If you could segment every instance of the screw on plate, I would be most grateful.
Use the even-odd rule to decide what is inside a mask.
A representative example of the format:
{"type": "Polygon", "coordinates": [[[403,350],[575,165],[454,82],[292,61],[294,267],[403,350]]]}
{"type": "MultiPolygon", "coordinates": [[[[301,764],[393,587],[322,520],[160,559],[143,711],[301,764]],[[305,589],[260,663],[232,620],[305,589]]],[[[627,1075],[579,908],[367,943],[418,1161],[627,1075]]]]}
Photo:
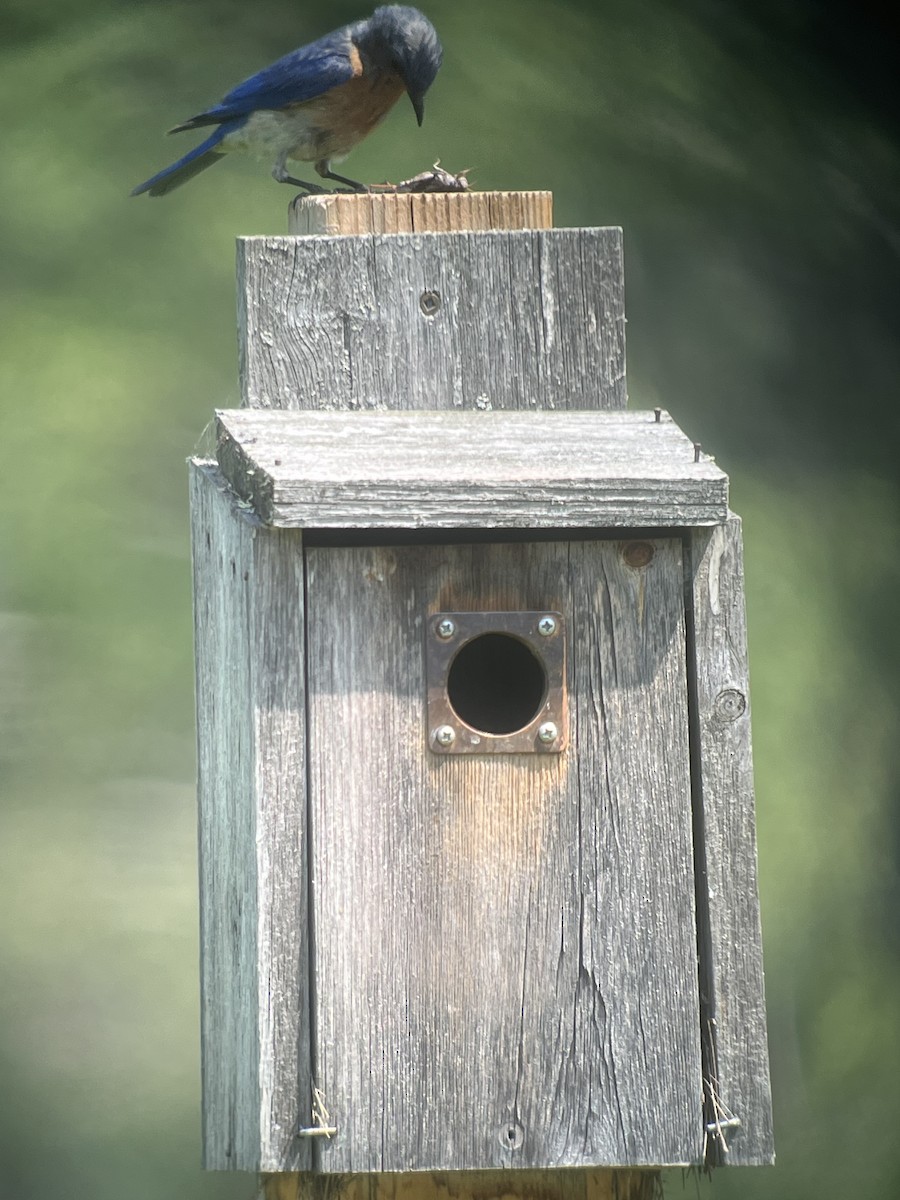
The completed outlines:
{"type": "Polygon", "coordinates": [[[542,618],[538,623],[538,631],[541,636],[545,637],[549,637],[556,633],[558,628],[558,623],[554,617],[547,615],[542,618]]]}
{"type": "Polygon", "coordinates": [[[433,732],[433,737],[436,744],[444,748],[449,748],[454,742],[456,738],[456,734],[453,728],[447,724],[439,727],[433,732]]]}
{"type": "Polygon", "coordinates": [[[546,722],[540,726],[538,733],[538,737],[541,742],[545,744],[550,744],[557,740],[559,733],[557,725],[552,722],[546,722]]]}
{"type": "Polygon", "coordinates": [[[436,626],[436,635],[443,640],[449,640],[456,634],[456,627],[454,622],[448,618],[444,618],[436,626]]]}

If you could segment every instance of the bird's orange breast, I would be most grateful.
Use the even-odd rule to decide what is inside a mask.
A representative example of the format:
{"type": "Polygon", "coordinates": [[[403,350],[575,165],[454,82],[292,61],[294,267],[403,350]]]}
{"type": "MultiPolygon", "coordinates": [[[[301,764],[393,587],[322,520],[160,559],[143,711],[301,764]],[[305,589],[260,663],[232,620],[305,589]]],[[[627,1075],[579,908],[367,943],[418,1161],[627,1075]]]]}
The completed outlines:
{"type": "Polygon", "coordinates": [[[345,154],[370,133],[385,116],[406,89],[399,77],[392,72],[366,72],[355,75],[350,81],[333,89],[327,93],[298,107],[303,109],[315,147],[315,158],[326,159],[345,154]]]}

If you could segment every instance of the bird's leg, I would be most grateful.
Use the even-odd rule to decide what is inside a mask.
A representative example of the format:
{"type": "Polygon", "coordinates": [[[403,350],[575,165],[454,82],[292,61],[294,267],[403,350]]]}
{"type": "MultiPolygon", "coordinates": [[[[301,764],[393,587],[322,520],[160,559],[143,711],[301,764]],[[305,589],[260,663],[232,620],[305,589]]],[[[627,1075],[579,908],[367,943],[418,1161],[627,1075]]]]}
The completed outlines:
{"type": "Polygon", "coordinates": [[[309,194],[325,194],[327,190],[319,185],[311,182],[300,180],[290,175],[286,167],[286,156],[280,156],[272,170],[272,176],[278,182],[306,189],[309,194]]]}
{"type": "Polygon", "coordinates": [[[322,178],[331,180],[343,184],[354,192],[361,193],[366,193],[370,190],[367,185],[350,179],[346,177],[331,171],[329,160],[321,160],[315,163],[315,168],[317,172],[322,178]]]}

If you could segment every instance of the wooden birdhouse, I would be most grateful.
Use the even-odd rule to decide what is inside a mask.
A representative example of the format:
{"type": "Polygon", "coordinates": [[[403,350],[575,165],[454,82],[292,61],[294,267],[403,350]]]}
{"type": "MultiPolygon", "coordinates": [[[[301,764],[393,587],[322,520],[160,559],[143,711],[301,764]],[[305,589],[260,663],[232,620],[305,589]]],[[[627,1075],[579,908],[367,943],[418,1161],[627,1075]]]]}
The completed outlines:
{"type": "Polygon", "coordinates": [[[204,1117],[207,1167],[326,1174],[771,1162],[772,1142],[756,873],[740,523],[728,510],[728,478],[663,411],[626,411],[621,231],[546,228],[549,197],[338,197],[304,201],[306,228],[353,211],[355,235],[242,239],[238,252],[243,408],[217,412],[217,457],[192,461],[201,839],[204,1117]]]}

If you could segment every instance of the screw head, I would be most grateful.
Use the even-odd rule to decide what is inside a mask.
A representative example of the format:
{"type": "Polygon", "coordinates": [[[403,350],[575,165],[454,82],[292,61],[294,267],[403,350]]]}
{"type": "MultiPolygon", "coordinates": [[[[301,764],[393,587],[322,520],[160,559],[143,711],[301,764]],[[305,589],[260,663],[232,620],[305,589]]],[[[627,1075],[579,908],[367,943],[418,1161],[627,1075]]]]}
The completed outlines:
{"type": "Polygon", "coordinates": [[[525,1137],[525,1130],[519,1122],[513,1120],[503,1122],[498,1131],[498,1140],[503,1149],[515,1151],[522,1147],[525,1137]]]}
{"type": "Polygon", "coordinates": [[[444,618],[436,625],[436,633],[439,638],[443,640],[449,640],[455,635],[456,631],[455,623],[450,618],[444,618]]]}
{"type": "Polygon", "coordinates": [[[545,744],[550,744],[557,740],[559,733],[557,725],[552,722],[546,722],[540,726],[538,733],[538,737],[541,742],[545,744]]]}
{"type": "Polygon", "coordinates": [[[538,631],[541,636],[545,637],[549,637],[555,634],[558,628],[558,621],[552,616],[548,615],[541,618],[538,624],[538,631]]]}
{"type": "Polygon", "coordinates": [[[426,290],[421,294],[419,303],[422,312],[425,316],[432,317],[437,313],[441,306],[441,299],[438,292],[431,290],[426,290]]]}
{"type": "Polygon", "coordinates": [[[450,747],[454,742],[456,738],[456,734],[453,728],[448,725],[443,725],[434,730],[433,737],[435,743],[444,748],[450,747]]]}

